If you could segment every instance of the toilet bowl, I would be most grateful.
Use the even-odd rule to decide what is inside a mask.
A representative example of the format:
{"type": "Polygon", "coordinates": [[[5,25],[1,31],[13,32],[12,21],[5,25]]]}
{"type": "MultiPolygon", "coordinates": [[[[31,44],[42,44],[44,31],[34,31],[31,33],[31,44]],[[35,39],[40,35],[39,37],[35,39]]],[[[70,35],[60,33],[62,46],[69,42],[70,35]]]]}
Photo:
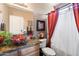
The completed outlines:
{"type": "Polygon", "coordinates": [[[56,56],[56,54],[54,50],[48,47],[44,47],[46,48],[42,48],[42,51],[44,55],[49,56],[56,56]]]}
{"type": "Polygon", "coordinates": [[[40,45],[41,53],[42,51],[43,55],[50,56],[56,56],[56,54],[54,50],[48,47],[46,47],[46,40],[48,39],[42,39],[38,40],[41,42],[40,45]]]}

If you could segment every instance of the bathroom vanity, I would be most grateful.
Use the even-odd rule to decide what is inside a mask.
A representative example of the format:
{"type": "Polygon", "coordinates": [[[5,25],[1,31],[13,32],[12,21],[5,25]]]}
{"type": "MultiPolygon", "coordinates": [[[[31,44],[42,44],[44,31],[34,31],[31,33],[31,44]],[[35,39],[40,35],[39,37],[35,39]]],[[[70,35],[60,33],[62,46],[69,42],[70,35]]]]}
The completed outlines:
{"type": "Polygon", "coordinates": [[[39,47],[40,49],[39,41],[37,39],[36,41],[32,40],[32,41],[27,43],[26,45],[20,46],[16,47],[18,46],[8,47],[0,47],[0,51],[0,56],[39,56],[39,51],[40,53],[39,47]],[[2,49],[4,49],[4,51],[1,50],[2,49]],[[8,49],[8,50],[7,51],[7,49],[8,49]]]}

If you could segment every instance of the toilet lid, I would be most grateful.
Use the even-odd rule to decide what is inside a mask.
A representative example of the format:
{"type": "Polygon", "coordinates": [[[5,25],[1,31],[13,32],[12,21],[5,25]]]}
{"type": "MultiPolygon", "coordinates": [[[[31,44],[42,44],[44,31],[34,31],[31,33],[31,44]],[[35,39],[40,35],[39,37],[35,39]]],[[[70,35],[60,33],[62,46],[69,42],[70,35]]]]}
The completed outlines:
{"type": "Polygon", "coordinates": [[[53,49],[46,47],[47,48],[42,48],[42,50],[45,55],[52,56],[56,55],[55,51],[53,49]]]}

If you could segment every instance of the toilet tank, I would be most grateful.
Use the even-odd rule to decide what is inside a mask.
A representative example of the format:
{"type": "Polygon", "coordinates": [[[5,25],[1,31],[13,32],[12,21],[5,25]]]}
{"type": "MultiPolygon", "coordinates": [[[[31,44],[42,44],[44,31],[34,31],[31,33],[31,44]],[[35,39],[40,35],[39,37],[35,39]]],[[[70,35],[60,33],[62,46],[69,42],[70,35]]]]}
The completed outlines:
{"type": "Polygon", "coordinates": [[[40,48],[42,48],[46,47],[46,39],[39,39],[40,43],[40,48]]]}

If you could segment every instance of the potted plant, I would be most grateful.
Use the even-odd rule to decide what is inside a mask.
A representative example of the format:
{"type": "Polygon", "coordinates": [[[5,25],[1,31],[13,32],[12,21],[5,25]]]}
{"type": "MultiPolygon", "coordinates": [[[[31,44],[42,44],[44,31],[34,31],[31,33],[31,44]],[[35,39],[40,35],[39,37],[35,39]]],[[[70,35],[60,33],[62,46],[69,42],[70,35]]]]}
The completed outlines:
{"type": "Polygon", "coordinates": [[[4,31],[0,31],[0,44],[3,45],[1,44],[7,45],[11,45],[11,38],[12,34],[9,32],[4,31]]]}

